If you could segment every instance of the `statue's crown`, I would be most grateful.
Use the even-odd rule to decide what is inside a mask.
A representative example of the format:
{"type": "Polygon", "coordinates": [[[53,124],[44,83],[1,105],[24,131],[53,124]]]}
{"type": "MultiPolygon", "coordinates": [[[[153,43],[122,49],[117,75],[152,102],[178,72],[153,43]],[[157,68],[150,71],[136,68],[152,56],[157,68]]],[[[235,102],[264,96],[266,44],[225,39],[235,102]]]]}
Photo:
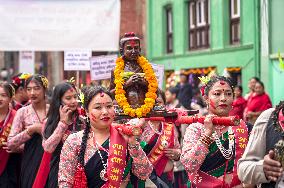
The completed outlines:
{"type": "Polygon", "coordinates": [[[124,43],[129,40],[136,40],[140,41],[139,37],[136,36],[134,32],[127,32],[127,34],[126,32],[122,38],[121,38],[120,42],[120,46],[123,47],[124,43]]]}

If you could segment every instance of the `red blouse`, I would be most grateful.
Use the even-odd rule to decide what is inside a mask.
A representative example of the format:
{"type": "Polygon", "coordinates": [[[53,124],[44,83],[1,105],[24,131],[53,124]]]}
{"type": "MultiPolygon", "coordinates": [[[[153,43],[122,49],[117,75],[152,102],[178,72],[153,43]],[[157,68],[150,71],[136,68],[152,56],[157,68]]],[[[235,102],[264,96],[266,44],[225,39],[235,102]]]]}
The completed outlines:
{"type": "Polygon", "coordinates": [[[229,114],[231,116],[239,116],[241,119],[243,116],[243,114],[247,104],[247,102],[243,97],[239,97],[237,98],[233,101],[232,108],[232,109],[229,114]]]}

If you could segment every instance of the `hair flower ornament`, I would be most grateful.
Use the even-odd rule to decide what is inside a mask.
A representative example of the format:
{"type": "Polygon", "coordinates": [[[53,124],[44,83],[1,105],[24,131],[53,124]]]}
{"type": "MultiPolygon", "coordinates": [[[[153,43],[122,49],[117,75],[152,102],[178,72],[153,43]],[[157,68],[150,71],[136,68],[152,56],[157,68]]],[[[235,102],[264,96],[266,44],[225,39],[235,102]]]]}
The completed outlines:
{"type": "Polygon", "coordinates": [[[86,112],[83,106],[84,106],[84,96],[83,92],[79,89],[78,94],[79,92],[78,97],[78,101],[80,104],[78,108],[77,107],[77,111],[79,115],[79,117],[82,119],[80,120],[85,120],[87,119],[86,114],[86,112]]]}
{"type": "Polygon", "coordinates": [[[48,87],[48,80],[45,76],[41,75],[40,77],[43,85],[46,90],[48,87]]]}
{"type": "Polygon", "coordinates": [[[75,83],[75,79],[76,78],[72,77],[68,80],[66,81],[69,83],[74,84],[75,83]]]}
{"type": "Polygon", "coordinates": [[[22,75],[18,78],[26,80],[32,76],[31,74],[27,73],[22,73],[24,74],[20,74],[22,75]]]}
{"type": "Polygon", "coordinates": [[[208,76],[201,76],[203,77],[198,77],[202,84],[202,88],[201,86],[200,91],[202,95],[203,97],[205,93],[205,88],[207,84],[210,80],[210,77],[208,76]]]}
{"type": "Polygon", "coordinates": [[[83,106],[84,102],[84,95],[82,91],[80,89],[79,93],[79,97],[78,95],[79,99],[78,102],[80,102],[83,106]]]}

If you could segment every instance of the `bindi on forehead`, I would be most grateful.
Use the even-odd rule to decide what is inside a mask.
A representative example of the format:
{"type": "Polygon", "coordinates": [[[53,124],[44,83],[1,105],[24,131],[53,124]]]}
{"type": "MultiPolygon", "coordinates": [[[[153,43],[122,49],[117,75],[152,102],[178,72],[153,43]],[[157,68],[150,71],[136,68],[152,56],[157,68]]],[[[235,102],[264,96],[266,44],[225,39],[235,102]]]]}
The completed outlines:
{"type": "Polygon", "coordinates": [[[223,81],[220,81],[219,84],[223,86],[224,85],[227,83],[223,81]]]}
{"type": "Polygon", "coordinates": [[[67,91],[72,92],[76,91],[75,90],[74,88],[71,88],[67,91]]]}
{"type": "Polygon", "coordinates": [[[107,105],[112,103],[110,102],[97,102],[93,104],[97,105],[107,105]]]}
{"type": "Polygon", "coordinates": [[[230,91],[229,90],[231,91],[231,88],[227,82],[223,81],[218,81],[220,82],[217,82],[213,85],[212,90],[214,91],[219,90],[228,91],[226,90],[230,91]]]}

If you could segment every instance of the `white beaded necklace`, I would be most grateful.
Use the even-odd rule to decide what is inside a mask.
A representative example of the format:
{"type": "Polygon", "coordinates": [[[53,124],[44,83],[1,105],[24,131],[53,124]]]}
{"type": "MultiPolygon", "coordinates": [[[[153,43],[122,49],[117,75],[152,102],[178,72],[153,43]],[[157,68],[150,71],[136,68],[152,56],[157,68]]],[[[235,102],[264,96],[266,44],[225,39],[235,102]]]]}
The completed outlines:
{"type": "Polygon", "coordinates": [[[234,146],[234,137],[231,137],[232,134],[233,136],[233,132],[231,127],[230,126],[228,130],[229,140],[229,148],[227,149],[225,149],[220,140],[218,134],[214,130],[213,136],[215,140],[216,144],[221,152],[225,159],[229,159],[233,156],[234,146]]]}
{"type": "Polygon", "coordinates": [[[103,165],[103,168],[100,173],[100,178],[104,181],[108,181],[107,176],[107,160],[105,163],[104,160],[100,151],[100,149],[103,149],[106,153],[107,151],[107,155],[109,155],[108,151],[106,150],[102,147],[100,147],[100,146],[96,140],[95,141],[95,137],[94,132],[92,132],[93,135],[93,139],[94,145],[97,150],[100,157],[101,161],[103,165]]]}

